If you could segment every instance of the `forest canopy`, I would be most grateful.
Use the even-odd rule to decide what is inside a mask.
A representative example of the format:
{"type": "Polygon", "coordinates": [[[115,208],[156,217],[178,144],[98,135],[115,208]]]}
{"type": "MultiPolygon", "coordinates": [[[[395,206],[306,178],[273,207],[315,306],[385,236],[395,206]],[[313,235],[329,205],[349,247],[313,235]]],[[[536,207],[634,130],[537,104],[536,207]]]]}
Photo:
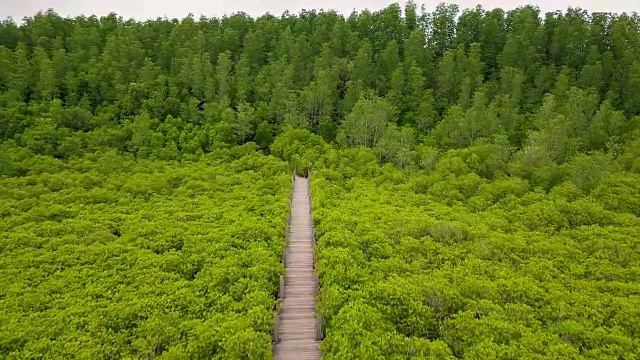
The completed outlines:
{"type": "Polygon", "coordinates": [[[441,4],[431,13],[409,2],[403,10],[397,3],[377,12],[361,11],[346,16],[330,11],[304,11],[299,14],[265,15],[255,19],[243,13],[216,18],[159,19],[140,22],[124,19],[116,15],[63,18],[51,10],[25,19],[18,25],[10,19],[0,22],[0,140],[10,140],[36,154],[67,158],[105,146],[144,157],[168,159],[211,152],[217,148],[253,142],[266,152],[275,135],[287,128],[307,128],[334,145],[374,147],[379,160],[402,166],[417,162],[409,154],[423,143],[443,149],[464,148],[480,141],[499,142],[528,154],[515,172],[525,176],[544,164],[564,164],[580,152],[620,155],[635,137],[640,109],[640,39],[638,14],[592,13],[576,8],[544,14],[529,5],[508,11],[478,7],[461,11],[456,5],[441,4]]]}
{"type": "Polygon", "coordinates": [[[0,358],[116,358],[271,359],[270,340],[288,207],[291,169],[311,173],[320,293],[317,310],[325,320],[325,359],[639,359],[640,350],[640,15],[592,13],[577,7],[543,14],[535,5],[508,10],[440,4],[432,12],[411,3],[349,14],[312,10],[253,18],[241,12],[217,18],[130,20],[115,15],[63,17],[50,10],[16,22],[9,18],[0,22],[0,358]]]}

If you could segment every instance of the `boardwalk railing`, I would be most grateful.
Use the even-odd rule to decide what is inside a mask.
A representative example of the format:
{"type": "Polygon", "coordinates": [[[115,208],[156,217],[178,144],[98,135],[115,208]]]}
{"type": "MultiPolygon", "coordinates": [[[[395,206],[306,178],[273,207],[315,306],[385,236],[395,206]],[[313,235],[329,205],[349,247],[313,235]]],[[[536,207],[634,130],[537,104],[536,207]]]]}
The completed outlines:
{"type": "MultiPolygon", "coordinates": [[[[279,342],[279,331],[282,320],[280,312],[282,310],[285,293],[285,282],[284,277],[282,274],[279,279],[279,285],[277,297],[277,305],[273,331],[272,332],[272,342],[276,344],[279,342]]],[[[289,199],[289,213],[287,216],[287,227],[285,231],[285,248],[282,255],[281,262],[286,268],[287,258],[287,248],[289,240],[289,230],[291,223],[291,211],[293,199],[296,170],[294,167],[291,179],[291,189],[289,199]]]]}
{"type": "MultiPolygon", "coordinates": [[[[317,238],[315,232],[315,225],[313,217],[313,198],[311,190],[311,170],[307,170],[307,177],[309,180],[308,184],[309,202],[309,210],[311,218],[311,227],[313,235],[314,244],[314,248],[313,252],[314,256],[314,271],[317,267],[317,259],[316,254],[317,238]]],[[[322,316],[320,313],[316,313],[316,340],[320,341],[324,339],[324,325],[322,316]]],[[[320,293],[320,287],[319,280],[316,276],[315,281],[316,290],[315,291],[317,297],[320,293]]]]}

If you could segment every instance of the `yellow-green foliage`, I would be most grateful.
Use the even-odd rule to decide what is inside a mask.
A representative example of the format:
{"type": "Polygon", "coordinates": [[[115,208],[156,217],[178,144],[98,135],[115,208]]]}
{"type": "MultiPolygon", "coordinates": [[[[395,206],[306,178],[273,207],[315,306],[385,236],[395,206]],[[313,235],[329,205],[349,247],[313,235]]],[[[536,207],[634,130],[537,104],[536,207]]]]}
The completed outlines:
{"type": "MultiPolygon", "coordinates": [[[[593,197],[584,193],[571,181],[559,185],[550,192],[531,191],[527,181],[513,177],[498,176],[489,181],[468,170],[451,170],[466,168],[456,149],[442,157],[431,174],[404,172],[386,166],[360,171],[357,162],[335,164],[314,171],[312,185],[318,249],[318,271],[322,287],[318,307],[326,324],[325,359],[443,359],[452,358],[477,359],[636,359],[640,351],[640,221],[636,216],[638,175],[618,175],[605,178],[596,186],[593,197]],[[432,177],[425,185],[424,176],[432,177]]],[[[341,158],[353,157],[353,150],[344,150],[341,158]]]]}
{"type": "Polygon", "coordinates": [[[279,160],[256,153],[226,162],[208,156],[195,163],[139,161],[112,152],[67,162],[45,159],[25,176],[0,179],[0,358],[83,358],[87,359],[168,357],[190,359],[265,359],[271,357],[271,336],[278,280],[284,269],[279,261],[283,249],[290,182],[289,166],[279,160]]]}

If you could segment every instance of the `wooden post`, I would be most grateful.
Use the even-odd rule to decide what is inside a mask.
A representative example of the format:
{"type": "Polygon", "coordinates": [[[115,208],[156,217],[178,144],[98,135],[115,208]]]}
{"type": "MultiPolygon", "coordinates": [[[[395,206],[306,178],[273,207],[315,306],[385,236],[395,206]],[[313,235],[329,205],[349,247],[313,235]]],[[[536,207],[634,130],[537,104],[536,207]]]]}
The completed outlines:
{"type": "Polygon", "coordinates": [[[284,276],[282,275],[280,276],[279,293],[278,298],[280,299],[284,299],[285,295],[285,289],[284,276]]]}
{"type": "Polygon", "coordinates": [[[274,331],[273,329],[272,335],[272,339],[273,343],[277,344],[279,341],[279,333],[280,319],[280,315],[276,315],[275,318],[274,331]]]}
{"type": "Polygon", "coordinates": [[[323,321],[322,316],[321,314],[317,314],[316,321],[317,319],[316,336],[316,340],[319,341],[323,340],[324,339],[323,330],[323,321]]]}

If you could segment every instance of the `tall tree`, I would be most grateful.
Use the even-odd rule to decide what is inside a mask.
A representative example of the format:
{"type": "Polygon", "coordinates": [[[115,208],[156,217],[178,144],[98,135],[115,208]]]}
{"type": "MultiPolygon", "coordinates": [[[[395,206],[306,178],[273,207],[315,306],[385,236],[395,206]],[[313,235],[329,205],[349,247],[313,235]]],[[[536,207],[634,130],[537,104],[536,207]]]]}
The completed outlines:
{"type": "Polygon", "coordinates": [[[8,93],[7,95],[10,100],[19,101],[23,101],[28,99],[32,76],[32,68],[28,59],[27,50],[24,45],[20,44],[13,53],[13,59],[8,78],[8,85],[7,83],[8,93]]]}
{"type": "Polygon", "coordinates": [[[222,52],[218,57],[215,73],[216,84],[217,94],[218,101],[228,105],[232,102],[231,83],[231,72],[232,68],[231,55],[229,52],[222,52]]]}
{"type": "Polygon", "coordinates": [[[351,113],[345,119],[341,127],[341,134],[340,136],[347,146],[355,146],[375,147],[383,135],[388,123],[395,122],[395,110],[389,102],[376,96],[369,98],[362,97],[355,105],[351,113]]]}
{"type": "Polygon", "coordinates": [[[34,56],[32,64],[33,68],[35,69],[37,81],[34,91],[36,99],[48,101],[52,100],[57,94],[57,85],[55,69],[51,60],[44,49],[40,47],[37,47],[34,52],[34,56]]]}

